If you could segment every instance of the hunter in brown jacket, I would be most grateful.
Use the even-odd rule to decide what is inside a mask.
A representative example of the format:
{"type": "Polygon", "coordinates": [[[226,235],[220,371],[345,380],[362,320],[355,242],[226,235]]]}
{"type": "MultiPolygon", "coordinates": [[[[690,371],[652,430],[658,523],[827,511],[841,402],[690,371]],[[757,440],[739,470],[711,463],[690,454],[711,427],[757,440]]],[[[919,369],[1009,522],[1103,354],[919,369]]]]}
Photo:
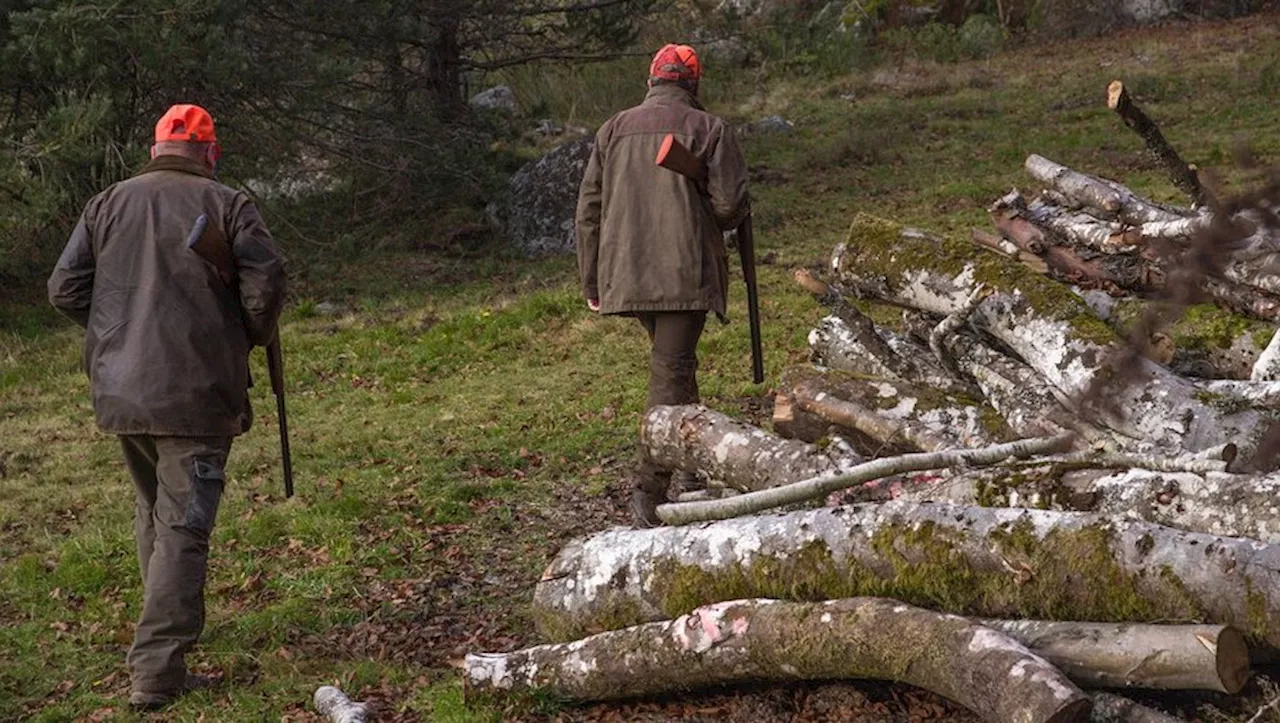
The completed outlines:
{"type": "Polygon", "coordinates": [[[248,357],[250,347],[271,341],[284,300],[284,264],[258,211],[246,195],[216,182],[214,175],[219,152],[211,116],[199,106],[173,105],[157,124],[151,162],[134,178],[115,184],[89,201],[47,285],[51,304],[86,329],[83,358],[99,428],[119,436],[136,491],[135,533],[144,592],[143,608],[129,656],[133,706],[157,709],[189,688],[209,682],[187,674],[184,656],[199,638],[204,622],[204,596],[209,539],[224,486],[224,470],[233,437],[250,429],[248,357]],[[209,229],[227,243],[236,268],[236,280],[228,287],[212,265],[187,247],[187,236],[202,213],[209,219],[209,229]]]}
{"type": "MultiPolygon", "coordinates": [[[[746,163],[732,129],[722,120],[704,111],[696,98],[701,71],[696,52],[687,46],[668,45],[658,52],[650,66],[649,91],[642,104],[613,116],[599,129],[580,189],[576,218],[579,268],[587,306],[600,313],[635,316],[652,339],[648,407],[698,402],[696,347],[709,311],[724,317],[729,273],[723,232],[734,228],[750,213],[746,163]],[[707,170],[705,186],[655,165],[655,158],[666,134],[671,133],[703,162],[707,170]]],[[[672,474],[644,459],[644,450],[631,500],[632,513],[639,526],[657,525],[656,506],[665,501],[672,474]]]]}

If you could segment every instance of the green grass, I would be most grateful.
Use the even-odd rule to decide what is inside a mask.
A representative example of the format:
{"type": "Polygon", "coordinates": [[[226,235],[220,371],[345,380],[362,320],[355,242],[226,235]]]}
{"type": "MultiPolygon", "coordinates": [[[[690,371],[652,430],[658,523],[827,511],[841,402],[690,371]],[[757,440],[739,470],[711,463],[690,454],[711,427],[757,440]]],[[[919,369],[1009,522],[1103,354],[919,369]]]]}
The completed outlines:
{"type": "MultiPolygon", "coordinates": [[[[325,681],[380,698],[394,710],[436,721],[500,720],[510,711],[465,704],[450,662],[468,651],[533,642],[525,604],[543,565],[569,535],[610,523],[606,490],[617,488],[629,464],[646,382],[645,342],[634,321],[594,318],[579,301],[571,260],[528,262],[496,255],[454,262],[400,252],[324,261],[298,249],[291,306],[283,323],[298,497],[281,499],[274,408],[264,383],[252,390],[259,423],[235,444],[213,546],[207,633],[191,664],[224,672],[232,685],[179,702],[167,716],[173,720],[263,720],[295,715],[325,681]],[[336,316],[319,313],[325,301],[340,305],[336,316]]],[[[1157,198],[1177,199],[1177,193],[1102,102],[1107,82],[1122,77],[1188,160],[1207,167],[1226,163],[1236,138],[1247,135],[1261,156],[1280,161],[1280,110],[1275,103],[1280,33],[1266,18],[1127,34],[1124,38],[1025,49],[969,64],[938,66],[908,62],[863,74],[769,86],[740,96],[712,95],[714,110],[740,121],[778,112],[797,123],[795,134],[749,138],[761,253],[775,252],[776,264],[760,267],[768,371],[804,361],[806,332],[822,311],[789,280],[792,266],[822,262],[858,210],[949,233],[987,225],[984,208],[1013,185],[1028,185],[1020,164],[1029,152],[1122,180],[1157,198]]],[[[132,493],[115,440],[97,433],[78,359],[79,335],[38,304],[0,306],[0,719],[71,720],[111,707],[123,721],[124,658],[140,599],[131,528],[132,493]]],[[[743,297],[734,286],[730,326],[710,324],[701,348],[703,393],[709,403],[729,411],[768,388],[751,384],[743,297]]],[[[579,118],[598,120],[615,99],[588,91],[612,70],[581,78],[579,118]]],[[[566,114],[563,87],[544,105],[566,114]]],[[[267,379],[260,357],[254,356],[254,378],[267,379]]]]}

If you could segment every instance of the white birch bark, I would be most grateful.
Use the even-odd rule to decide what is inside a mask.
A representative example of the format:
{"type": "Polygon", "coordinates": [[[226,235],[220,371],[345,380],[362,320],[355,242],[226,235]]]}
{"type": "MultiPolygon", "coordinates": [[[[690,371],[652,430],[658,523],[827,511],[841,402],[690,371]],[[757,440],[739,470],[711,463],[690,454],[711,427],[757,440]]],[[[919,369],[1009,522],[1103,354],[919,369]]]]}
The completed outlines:
{"type": "Polygon", "coordinates": [[[642,421],[641,442],[650,460],[671,470],[700,471],[730,488],[746,491],[765,489],[848,468],[862,461],[857,455],[832,447],[823,448],[797,440],[788,440],[700,405],[657,406],[648,412],[642,421]]]}
{"type": "Polygon", "coordinates": [[[534,593],[534,618],[543,634],[553,639],[573,639],[581,634],[674,617],[703,604],[744,597],[823,599],[871,594],[899,598],[908,603],[982,617],[1099,620],[1122,622],[1186,621],[1230,625],[1248,633],[1252,643],[1269,649],[1280,643],[1280,547],[1255,540],[1187,532],[1147,522],[1087,513],[1002,509],[899,501],[742,518],[696,525],[638,530],[615,529],[572,542],[550,563],[534,593]]]}
{"type": "Polygon", "coordinates": [[[1092,701],[1057,669],[1005,635],[960,617],[932,612],[887,599],[855,598],[812,603],[793,603],[764,599],[738,600],[707,605],[675,619],[606,632],[571,643],[544,645],[504,654],[468,655],[465,662],[465,682],[471,691],[541,692],[576,701],[630,698],[744,682],[847,679],[856,678],[901,681],[932,691],[963,705],[993,723],[1061,723],[1085,720],[1092,701]]]}
{"type": "Polygon", "coordinates": [[[982,619],[977,622],[1008,635],[1047,660],[1084,688],[1138,688],[1180,690],[1209,690],[1231,694],[1240,692],[1249,678],[1249,653],[1243,635],[1233,628],[1217,625],[1159,625],[1054,621],[982,619]]]}

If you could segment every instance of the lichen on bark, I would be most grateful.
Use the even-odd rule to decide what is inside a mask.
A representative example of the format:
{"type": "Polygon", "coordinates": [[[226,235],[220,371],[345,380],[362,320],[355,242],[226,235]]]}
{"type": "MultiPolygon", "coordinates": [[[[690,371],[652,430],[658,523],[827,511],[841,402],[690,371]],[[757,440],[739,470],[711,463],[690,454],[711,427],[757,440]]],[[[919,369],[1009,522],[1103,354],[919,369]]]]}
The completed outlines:
{"type": "Polygon", "coordinates": [[[1043,318],[1069,323],[1075,338],[1103,345],[1117,341],[1116,333],[1096,316],[1084,301],[1060,283],[1034,272],[1018,262],[994,254],[982,253],[970,243],[947,238],[931,239],[903,236],[903,227],[895,222],[865,214],[859,214],[853,219],[847,239],[847,249],[840,259],[839,271],[850,270],[860,274],[865,270],[871,270],[891,286],[906,283],[912,272],[926,269],[934,274],[950,277],[955,286],[937,291],[948,294],[966,293],[979,282],[994,292],[1020,293],[1043,318]]]}
{"type": "Polygon", "coordinates": [[[543,625],[543,632],[560,640],[621,625],[674,617],[708,602],[758,596],[804,601],[857,596],[890,597],[929,608],[982,616],[1091,620],[1105,622],[1204,621],[1248,627],[1255,638],[1272,646],[1280,637],[1280,550],[1240,539],[1180,532],[1149,523],[1078,513],[984,509],[951,505],[901,502],[807,511],[637,533],[609,533],[597,543],[609,548],[605,565],[584,555],[571,555],[561,571],[574,585],[560,579],[534,596],[545,619],[558,618],[557,626],[543,625]],[[634,618],[618,617],[617,598],[635,599],[634,618]]]}

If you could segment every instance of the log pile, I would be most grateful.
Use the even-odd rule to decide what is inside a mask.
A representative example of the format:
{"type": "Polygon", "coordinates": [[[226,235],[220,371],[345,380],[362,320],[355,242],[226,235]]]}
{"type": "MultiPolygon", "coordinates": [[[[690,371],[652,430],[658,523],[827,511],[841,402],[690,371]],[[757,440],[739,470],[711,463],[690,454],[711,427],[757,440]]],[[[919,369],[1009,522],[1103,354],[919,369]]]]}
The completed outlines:
{"type": "Polygon", "coordinates": [[[1280,653],[1280,334],[1280,172],[1261,172],[1258,190],[1230,198],[1181,159],[1118,81],[1108,89],[1108,102],[1190,200],[1187,208],[1152,202],[1119,183],[1031,155],[1025,170],[1044,189],[1032,197],[1013,190],[990,207],[994,231],[951,240],[860,214],[824,268],[796,269],[795,280],[827,313],[809,334],[811,366],[786,371],[776,392],[771,431],[697,405],[654,408],[642,422],[643,453],[667,468],[701,472],[714,482],[699,498],[660,505],[661,529],[613,529],[571,543],[554,558],[534,591],[533,618],[548,644],[510,653],[468,655],[463,677],[470,692],[538,692],[572,700],[614,699],[746,682],[868,678],[906,682],[948,697],[990,721],[1178,720],[1097,688],[1197,689],[1235,695],[1246,685],[1253,660],[1280,653]]]}

